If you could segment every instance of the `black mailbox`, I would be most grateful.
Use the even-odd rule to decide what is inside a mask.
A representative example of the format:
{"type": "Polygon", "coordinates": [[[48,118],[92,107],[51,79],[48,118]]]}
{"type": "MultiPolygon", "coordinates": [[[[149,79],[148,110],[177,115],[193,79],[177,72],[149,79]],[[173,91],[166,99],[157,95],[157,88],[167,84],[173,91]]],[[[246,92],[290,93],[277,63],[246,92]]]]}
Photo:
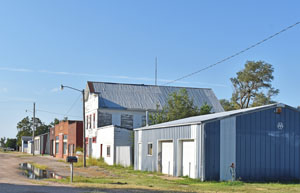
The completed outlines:
{"type": "Polygon", "coordinates": [[[67,158],[67,162],[71,163],[75,163],[79,161],[78,160],[76,156],[68,156],[67,158]]]}

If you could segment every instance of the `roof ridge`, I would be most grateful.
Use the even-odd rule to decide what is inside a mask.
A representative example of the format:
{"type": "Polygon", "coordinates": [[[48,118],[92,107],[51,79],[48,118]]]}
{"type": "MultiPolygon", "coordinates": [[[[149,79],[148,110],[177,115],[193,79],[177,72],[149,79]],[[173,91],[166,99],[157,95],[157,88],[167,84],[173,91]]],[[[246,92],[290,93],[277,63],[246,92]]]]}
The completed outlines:
{"type": "Polygon", "coordinates": [[[101,83],[106,84],[121,85],[125,85],[140,86],[145,86],[160,87],[164,87],[179,88],[195,89],[203,89],[212,90],[212,88],[195,87],[191,87],[175,86],[169,86],[159,85],[143,84],[126,83],[123,83],[109,82],[93,81],[87,81],[87,83],[101,83]]]}

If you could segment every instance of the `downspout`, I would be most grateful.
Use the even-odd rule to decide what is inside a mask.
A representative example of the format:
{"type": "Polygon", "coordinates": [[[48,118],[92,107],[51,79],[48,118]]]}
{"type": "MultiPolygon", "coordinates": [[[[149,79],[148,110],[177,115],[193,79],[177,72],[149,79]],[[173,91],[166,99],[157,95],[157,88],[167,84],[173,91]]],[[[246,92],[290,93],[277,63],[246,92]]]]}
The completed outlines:
{"type": "Polygon", "coordinates": [[[149,126],[149,118],[148,114],[149,114],[147,109],[146,111],[146,126],[149,126]]]}
{"type": "Polygon", "coordinates": [[[200,176],[201,181],[205,181],[205,134],[204,130],[205,126],[205,123],[202,123],[201,126],[201,133],[200,131],[201,137],[200,135],[201,139],[201,154],[200,169],[200,176]]]}

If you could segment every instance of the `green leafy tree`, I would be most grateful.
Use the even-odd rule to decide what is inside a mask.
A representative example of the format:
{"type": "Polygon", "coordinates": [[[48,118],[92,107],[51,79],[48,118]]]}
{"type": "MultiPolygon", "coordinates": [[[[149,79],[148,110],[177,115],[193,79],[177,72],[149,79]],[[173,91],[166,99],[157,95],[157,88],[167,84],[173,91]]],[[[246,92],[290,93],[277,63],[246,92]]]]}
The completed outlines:
{"type": "Polygon", "coordinates": [[[16,150],[17,148],[17,139],[15,138],[7,138],[5,146],[7,148],[12,148],[16,150]]]}
{"type": "Polygon", "coordinates": [[[32,123],[29,118],[28,116],[24,118],[19,122],[18,121],[17,126],[18,132],[16,136],[17,138],[17,145],[19,146],[23,145],[21,144],[21,140],[22,136],[32,136],[32,123]]]}
{"type": "Polygon", "coordinates": [[[244,69],[238,72],[236,77],[230,79],[234,87],[234,91],[232,95],[231,101],[240,109],[247,108],[253,106],[259,106],[268,104],[273,103],[272,97],[276,96],[279,92],[279,90],[273,88],[271,83],[274,78],[273,75],[274,69],[271,64],[266,63],[262,61],[247,61],[244,69]]]}
{"type": "Polygon", "coordinates": [[[57,124],[59,124],[59,119],[55,118],[54,118],[54,122],[53,120],[50,124],[51,127],[53,127],[57,124]]]}
{"type": "Polygon", "coordinates": [[[205,101],[204,105],[201,106],[199,114],[201,115],[210,114],[212,109],[212,106],[208,105],[205,101]]]}
{"type": "Polygon", "coordinates": [[[6,142],[6,138],[4,137],[0,139],[0,145],[1,147],[5,147],[6,142]]]}
{"type": "Polygon", "coordinates": [[[169,96],[168,100],[167,105],[162,108],[160,111],[158,105],[155,113],[151,113],[149,117],[151,124],[156,124],[169,121],[176,120],[193,116],[202,115],[210,113],[212,107],[210,106],[206,103],[199,109],[198,107],[194,105],[193,100],[189,98],[188,94],[186,89],[181,89],[177,92],[171,93],[169,96]]]}
{"type": "Polygon", "coordinates": [[[238,108],[233,102],[226,99],[222,99],[221,98],[220,103],[225,111],[237,110],[236,109],[238,108]]]}
{"type": "MultiPolygon", "coordinates": [[[[18,132],[16,138],[17,136],[17,145],[20,146],[21,146],[21,140],[22,136],[32,136],[33,124],[33,118],[31,119],[30,120],[28,116],[24,118],[19,122],[18,121],[17,126],[18,132]]],[[[35,136],[43,134],[49,132],[49,127],[50,129],[51,125],[47,125],[42,122],[39,118],[35,118],[35,126],[36,124],[35,136]]]]}

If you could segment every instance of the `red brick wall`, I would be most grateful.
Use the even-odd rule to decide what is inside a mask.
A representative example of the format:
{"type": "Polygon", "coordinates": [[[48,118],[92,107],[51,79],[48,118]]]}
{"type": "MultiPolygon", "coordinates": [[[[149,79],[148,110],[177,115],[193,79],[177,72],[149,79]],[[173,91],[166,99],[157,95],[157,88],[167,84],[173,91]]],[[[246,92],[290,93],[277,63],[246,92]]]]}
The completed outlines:
{"type": "Polygon", "coordinates": [[[59,136],[59,150],[58,154],[54,155],[54,157],[58,157],[61,158],[65,157],[63,155],[63,135],[68,135],[68,133],[69,121],[61,121],[59,124],[55,125],[55,134],[54,141],[56,138],[56,136],[59,136]]]}
{"type": "Polygon", "coordinates": [[[59,152],[57,156],[57,157],[62,158],[64,157],[63,150],[63,134],[59,134],[59,152]]]}
{"type": "Polygon", "coordinates": [[[70,144],[74,144],[76,150],[76,147],[82,147],[82,143],[83,139],[82,140],[83,133],[82,135],[83,130],[83,126],[82,121],[61,121],[59,124],[55,125],[55,132],[54,141],[57,135],[58,137],[59,135],[59,150],[58,154],[54,155],[54,157],[65,158],[68,156],[68,149],[70,144]],[[67,140],[67,150],[65,156],[63,153],[63,141],[64,135],[68,135],[67,140]]]}
{"type": "Polygon", "coordinates": [[[74,144],[75,146],[75,150],[78,147],[82,147],[83,140],[82,135],[83,137],[83,125],[82,121],[77,121],[69,125],[69,130],[68,134],[69,132],[68,139],[68,145],[70,144],[74,144]]]}

